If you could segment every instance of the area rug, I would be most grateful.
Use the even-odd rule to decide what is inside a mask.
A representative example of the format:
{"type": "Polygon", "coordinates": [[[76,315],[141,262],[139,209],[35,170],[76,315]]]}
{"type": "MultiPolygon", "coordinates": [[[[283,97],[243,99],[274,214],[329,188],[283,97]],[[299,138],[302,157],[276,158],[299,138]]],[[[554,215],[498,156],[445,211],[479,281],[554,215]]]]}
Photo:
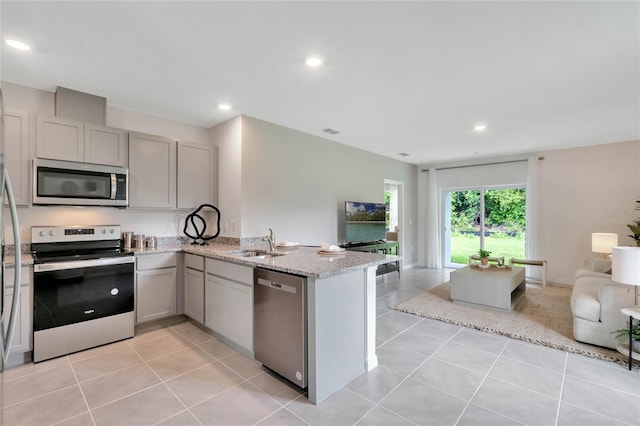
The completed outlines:
{"type": "Polygon", "coordinates": [[[396,310],[508,337],[568,352],[613,362],[626,363],[627,357],[614,350],[581,343],[574,340],[572,336],[572,317],[570,307],[571,288],[556,286],[548,286],[544,288],[540,285],[527,283],[526,293],[517,301],[512,312],[506,312],[450,302],[450,283],[447,282],[394,307],[396,310]]]}

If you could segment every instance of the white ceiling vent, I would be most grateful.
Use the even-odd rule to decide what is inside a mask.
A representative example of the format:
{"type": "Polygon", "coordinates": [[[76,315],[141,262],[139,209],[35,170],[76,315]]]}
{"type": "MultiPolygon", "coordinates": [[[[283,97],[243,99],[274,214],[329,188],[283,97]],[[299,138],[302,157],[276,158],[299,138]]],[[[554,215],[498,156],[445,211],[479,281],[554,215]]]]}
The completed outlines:
{"type": "Polygon", "coordinates": [[[326,129],[322,129],[322,131],[328,133],[332,135],[335,135],[341,133],[340,131],[330,128],[324,128],[326,129]]]}
{"type": "Polygon", "coordinates": [[[411,156],[410,155],[410,154],[405,152],[401,152],[397,154],[400,156],[405,157],[411,156]]]}

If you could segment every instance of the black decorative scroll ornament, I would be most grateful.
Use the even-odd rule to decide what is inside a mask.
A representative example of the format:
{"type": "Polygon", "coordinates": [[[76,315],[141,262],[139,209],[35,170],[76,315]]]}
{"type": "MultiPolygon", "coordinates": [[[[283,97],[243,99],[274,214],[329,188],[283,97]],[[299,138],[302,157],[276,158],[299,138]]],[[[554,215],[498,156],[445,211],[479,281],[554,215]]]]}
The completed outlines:
{"type": "Polygon", "coordinates": [[[218,208],[210,204],[202,204],[193,212],[186,217],[183,231],[185,235],[192,239],[192,244],[208,245],[207,241],[212,239],[218,236],[220,232],[220,212],[218,208]],[[207,227],[205,219],[198,214],[205,207],[215,210],[217,214],[217,229],[214,235],[205,236],[206,227],[207,227]],[[196,233],[196,235],[192,235],[188,230],[189,223],[196,233]],[[197,218],[201,227],[200,231],[199,226],[196,222],[197,218]]]}

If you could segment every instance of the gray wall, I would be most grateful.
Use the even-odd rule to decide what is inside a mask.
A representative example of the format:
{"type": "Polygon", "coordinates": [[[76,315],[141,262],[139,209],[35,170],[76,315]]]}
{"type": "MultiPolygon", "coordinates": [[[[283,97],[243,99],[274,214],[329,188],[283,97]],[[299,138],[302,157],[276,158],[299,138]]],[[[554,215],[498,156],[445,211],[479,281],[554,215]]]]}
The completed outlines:
{"type": "Polygon", "coordinates": [[[293,240],[303,244],[344,243],[344,202],[348,200],[374,202],[384,202],[384,179],[403,182],[404,191],[403,220],[404,231],[403,252],[405,266],[416,262],[417,212],[417,167],[406,163],[357,149],[315,136],[249,117],[242,116],[242,237],[266,235],[269,227],[274,230],[277,240],[293,240]]]}

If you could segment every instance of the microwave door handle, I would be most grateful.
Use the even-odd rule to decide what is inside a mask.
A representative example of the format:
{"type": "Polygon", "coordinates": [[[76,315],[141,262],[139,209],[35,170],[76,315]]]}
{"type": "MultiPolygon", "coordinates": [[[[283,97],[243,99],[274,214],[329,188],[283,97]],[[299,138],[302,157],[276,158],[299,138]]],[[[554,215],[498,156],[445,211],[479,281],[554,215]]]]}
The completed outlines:
{"type": "Polygon", "coordinates": [[[111,173],[111,195],[110,199],[113,200],[117,199],[116,198],[117,190],[117,177],[116,173],[111,173]]]}
{"type": "Polygon", "coordinates": [[[4,334],[4,327],[2,327],[2,351],[3,365],[6,365],[10,352],[15,330],[15,324],[17,316],[17,312],[19,305],[21,273],[21,250],[20,233],[14,196],[6,167],[3,173],[5,187],[2,190],[6,189],[12,223],[12,228],[14,236],[15,257],[14,272],[14,280],[12,304],[8,326],[7,335],[4,334]]]}

